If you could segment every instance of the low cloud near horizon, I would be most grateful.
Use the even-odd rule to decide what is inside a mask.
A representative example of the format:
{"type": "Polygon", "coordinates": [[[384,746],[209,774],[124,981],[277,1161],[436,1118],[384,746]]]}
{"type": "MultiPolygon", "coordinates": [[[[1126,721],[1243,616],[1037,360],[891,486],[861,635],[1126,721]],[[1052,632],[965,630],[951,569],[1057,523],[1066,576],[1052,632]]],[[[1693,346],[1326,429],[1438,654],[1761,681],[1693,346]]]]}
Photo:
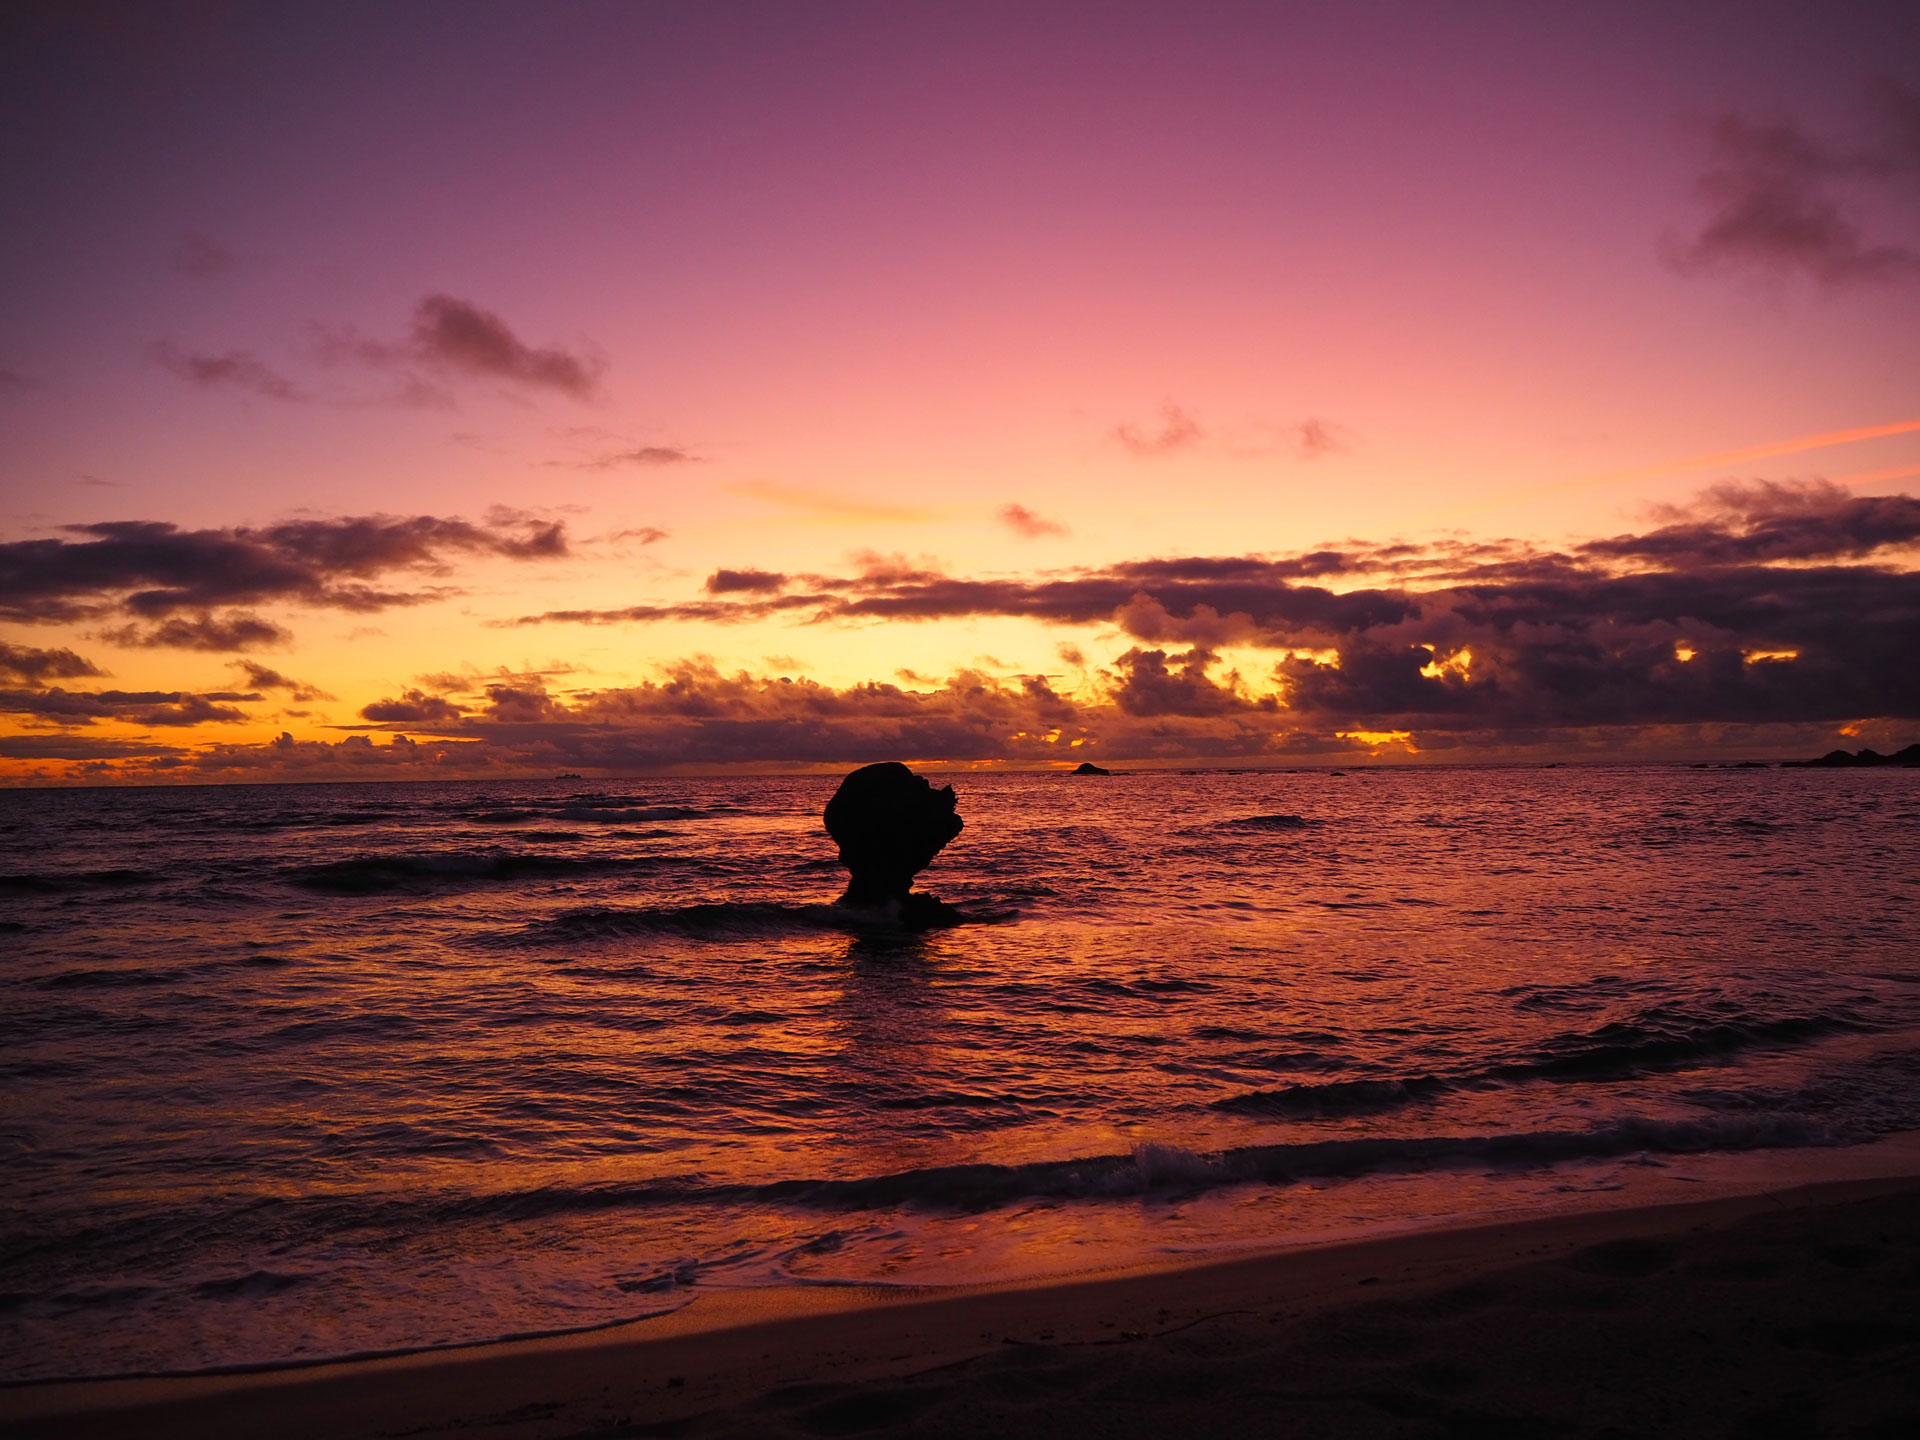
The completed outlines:
{"type": "MultiPolygon", "coordinates": [[[[1813,484],[1720,485],[1641,530],[1548,549],[1511,541],[1355,542],[1286,555],[1176,556],[1025,576],[971,578],[876,554],[845,575],[792,575],[740,566],[710,573],[697,600],[526,616],[519,625],[738,624],[775,617],[836,627],[1013,617],[1079,636],[1057,641],[1070,676],[981,670],[836,686],[687,659],[658,662],[658,679],[606,688],[553,688],[564,672],[434,676],[358,707],[365,727],[406,743],[306,740],[127,749],[125,737],[87,735],[94,723],[119,720],[180,731],[257,717],[239,708],[277,692],[298,700],[316,692],[255,661],[234,661],[247,691],[75,691],[60,683],[101,673],[71,649],[6,646],[3,706],[35,729],[0,755],[71,760],[132,779],[381,774],[396,767],[469,774],[852,763],[883,757],[958,764],[1302,759],[1364,755],[1377,745],[1450,757],[1689,744],[1812,743],[1843,728],[1920,723],[1920,572],[1920,499],[1813,484]],[[1087,631],[1126,646],[1102,664],[1086,656],[1087,631]]],[[[353,610],[414,602],[417,593],[365,585],[387,571],[432,570],[454,554],[566,557],[559,528],[502,515],[487,527],[430,517],[302,522],[263,530],[181,532],[170,527],[84,526],[81,540],[35,542],[0,593],[20,616],[99,605],[159,620],[202,603],[280,598],[353,610]],[[248,559],[261,569],[186,580],[150,558],[170,547],[248,559]],[[90,550],[106,542],[139,542],[153,550],[90,550]]]]}

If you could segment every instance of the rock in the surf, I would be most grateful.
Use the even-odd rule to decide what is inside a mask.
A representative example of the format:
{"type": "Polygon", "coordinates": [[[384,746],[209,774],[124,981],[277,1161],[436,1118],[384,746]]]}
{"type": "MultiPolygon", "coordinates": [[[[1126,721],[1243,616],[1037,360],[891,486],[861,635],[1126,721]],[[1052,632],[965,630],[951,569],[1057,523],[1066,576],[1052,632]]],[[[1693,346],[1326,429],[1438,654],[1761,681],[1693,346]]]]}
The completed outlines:
{"type": "Polygon", "coordinates": [[[958,915],[932,896],[910,893],[914,878],[963,828],[951,785],[937,789],[900,762],[867,765],[847,775],[825,808],[825,825],[851,878],[840,905],[883,912],[888,918],[912,924],[951,923],[958,915]]]}

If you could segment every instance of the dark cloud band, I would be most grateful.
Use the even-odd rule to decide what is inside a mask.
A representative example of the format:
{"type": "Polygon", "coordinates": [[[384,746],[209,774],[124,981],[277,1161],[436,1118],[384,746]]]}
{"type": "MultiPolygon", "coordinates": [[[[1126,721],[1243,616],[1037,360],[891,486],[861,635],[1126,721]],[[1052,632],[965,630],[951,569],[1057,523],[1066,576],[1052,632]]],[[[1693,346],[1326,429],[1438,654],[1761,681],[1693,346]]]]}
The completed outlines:
{"type": "Polygon", "coordinates": [[[266,527],[188,530],[164,522],[114,521],[67,527],[67,537],[0,543],[0,617],[21,622],[64,622],[118,615],[137,624],[113,637],[126,644],[219,650],[244,649],[286,638],[277,625],[229,608],[283,601],[361,613],[420,603],[446,593],[444,589],[393,588],[382,582],[393,576],[441,576],[455,556],[498,556],[521,561],[564,557],[569,552],[563,525],[510,516],[479,525],[458,518],[375,516],[290,521],[266,527]]]}

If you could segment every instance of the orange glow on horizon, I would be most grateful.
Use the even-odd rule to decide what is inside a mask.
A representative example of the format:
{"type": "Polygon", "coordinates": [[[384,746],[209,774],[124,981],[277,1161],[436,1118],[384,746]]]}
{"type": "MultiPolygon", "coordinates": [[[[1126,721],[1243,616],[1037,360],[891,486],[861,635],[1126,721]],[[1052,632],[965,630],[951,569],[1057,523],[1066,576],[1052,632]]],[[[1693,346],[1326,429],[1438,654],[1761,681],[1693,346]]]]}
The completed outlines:
{"type": "Polygon", "coordinates": [[[1337,732],[1338,738],[1354,740],[1371,747],[1376,747],[1389,744],[1400,744],[1411,750],[1415,749],[1412,743],[1413,731],[1382,731],[1354,730],[1337,732]]]}

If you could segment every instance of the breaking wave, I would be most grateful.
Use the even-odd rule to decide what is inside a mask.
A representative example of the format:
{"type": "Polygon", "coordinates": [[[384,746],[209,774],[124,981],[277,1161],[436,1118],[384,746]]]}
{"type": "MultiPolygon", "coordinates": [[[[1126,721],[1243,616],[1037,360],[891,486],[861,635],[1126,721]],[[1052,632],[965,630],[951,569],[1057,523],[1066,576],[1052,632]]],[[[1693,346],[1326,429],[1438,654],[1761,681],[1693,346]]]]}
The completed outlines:
{"type": "Polygon", "coordinates": [[[899,1209],[980,1212],[1032,1201],[1090,1201],[1186,1195],[1243,1184],[1282,1185],[1456,1167],[1515,1169],[1607,1159],[1639,1153],[1677,1155],[1856,1143],[1871,1136],[1866,1130],[1797,1113],[1728,1111],[1694,1119],[1622,1118],[1579,1131],[1364,1137],[1198,1151],[1163,1144],[1140,1144],[1128,1152],[1009,1164],[954,1164],[842,1179],[794,1178],[758,1183],[709,1183],[696,1176],[565,1186],[428,1199],[317,1203],[340,1210],[309,1218],[342,1225],[406,1223],[394,1207],[430,1206],[436,1223],[488,1220],[524,1222],[562,1214],[657,1207],[713,1206],[847,1212],[899,1209]]]}

